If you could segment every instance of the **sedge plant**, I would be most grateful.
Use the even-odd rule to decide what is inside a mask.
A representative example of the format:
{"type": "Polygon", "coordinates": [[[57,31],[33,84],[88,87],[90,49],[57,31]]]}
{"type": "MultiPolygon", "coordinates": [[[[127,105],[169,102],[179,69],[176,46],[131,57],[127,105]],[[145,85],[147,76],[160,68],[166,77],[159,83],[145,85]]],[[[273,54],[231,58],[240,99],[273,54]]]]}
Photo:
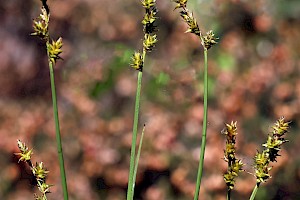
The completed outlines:
{"type": "Polygon", "coordinates": [[[235,184],[235,180],[236,178],[243,169],[242,168],[244,164],[243,163],[240,159],[237,159],[235,154],[236,152],[236,148],[235,143],[236,145],[237,128],[237,122],[232,122],[229,124],[225,124],[226,127],[225,127],[221,133],[225,135],[226,141],[226,143],[224,153],[224,159],[228,164],[227,172],[223,175],[224,180],[227,186],[227,191],[226,200],[230,200],[231,196],[231,192],[233,189],[235,184]]]}
{"type": "Polygon", "coordinates": [[[257,192],[261,184],[262,183],[266,182],[271,178],[270,171],[272,168],[272,166],[270,166],[270,163],[278,161],[276,160],[279,155],[279,151],[281,150],[281,145],[289,141],[284,138],[285,135],[288,131],[290,122],[286,122],[283,116],[282,118],[278,119],[272,127],[272,132],[268,135],[267,142],[262,145],[262,146],[266,148],[261,152],[257,152],[254,158],[254,165],[256,181],[256,184],[249,199],[254,200],[257,192]]]}
{"type": "Polygon", "coordinates": [[[50,188],[52,185],[46,183],[46,178],[48,174],[49,173],[44,166],[43,162],[36,163],[35,165],[33,164],[31,160],[32,159],[31,157],[33,153],[33,149],[29,149],[26,145],[27,144],[23,143],[19,140],[17,142],[20,153],[15,153],[15,155],[20,156],[20,157],[18,162],[22,161],[28,164],[31,170],[32,174],[35,178],[35,180],[37,184],[37,186],[41,194],[40,195],[36,194],[34,194],[35,199],[38,200],[47,200],[47,194],[50,193],[50,188]]]}
{"type": "Polygon", "coordinates": [[[51,86],[52,98],[54,117],[56,134],[57,149],[58,153],[60,169],[60,173],[62,185],[64,200],[68,200],[68,193],[66,177],[64,161],[62,146],[61,138],[59,121],[56,92],[55,82],[54,69],[56,63],[58,59],[62,58],[59,56],[62,52],[62,45],[63,45],[61,37],[56,40],[51,40],[49,33],[49,29],[50,11],[48,5],[46,4],[46,0],[41,0],[43,5],[41,9],[41,13],[39,17],[33,20],[33,27],[34,31],[31,35],[37,36],[45,42],[47,52],[50,75],[51,86]]]}
{"type": "Polygon", "coordinates": [[[132,58],[131,67],[138,71],[137,80],[137,84],[135,104],[134,117],[133,127],[132,140],[130,159],[130,165],[128,183],[127,200],[133,200],[134,194],[135,180],[138,162],[138,158],[136,157],[136,153],[137,135],[140,103],[141,89],[142,83],[143,69],[145,61],[146,54],[152,51],[157,41],[157,35],[154,33],[157,31],[156,27],[154,23],[157,18],[156,16],[157,12],[156,4],[156,0],[142,0],[141,2],[142,6],[145,10],[144,18],[142,20],[144,36],[143,43],[143,47],[142,52],[138,51],[135,52],[132,58]]]}
{"type": "MultiPolygon", "coordinates": [[[[267,182],[271,177],[270,172],[271,168],[270,163],[278,161],[275,159],[279,156],[279,152],[281,149],[281,145],[289,141],[283,138],[288,131],[290,122],[285,121],[284,117],[280,117],[275,123],[272,127],[272,131],[268,136],[267,142],[262,145],[265,149],[261,152],[257,152],[254,158],[254,168],[256,180],[256,184],[253,189],[252,193],[249,200],[254,200],[261,183],[267,182]]],[[[241,171],[245,171],[242,169],[244,165],[242,161],[235,156],[236,150],[235,146],[237,133],[237,122],[231,122],[231,124],[226,124],[225,130],[224,128],[221,133],[226,136],[226,146],[224,152],[224,159],[228,164],[228,168],[226,172],[223,177],[225,182],[227,186],[227,200],[231,200],[231,192],[234,188],[236,179],[241,171]]]]}
{"type": "Polygon", "coordinates": [[[208,102],[208,61],[207,59],[208,55],[208,51],[212,46],[216,44],[218,39],[215,35],[211,29],[205,36],[201,32],[197,22],[192,13],[187,8],[187,4],[188,0],[173,0],[176,4],[175,10],[180,8],[180,14],[183,19],[189,27],[186,32],[195,34],[200,40],[203,48],[204,58],[204,79],[203,86],[204,84],[203,105],[204,108],[203,113],[202,137],[200,157],[198,169],[197,176],[196,186],[194,196],[194,200],[198,200],[199,196],[202,176],[206,143],[207,124],[208,102]]]}

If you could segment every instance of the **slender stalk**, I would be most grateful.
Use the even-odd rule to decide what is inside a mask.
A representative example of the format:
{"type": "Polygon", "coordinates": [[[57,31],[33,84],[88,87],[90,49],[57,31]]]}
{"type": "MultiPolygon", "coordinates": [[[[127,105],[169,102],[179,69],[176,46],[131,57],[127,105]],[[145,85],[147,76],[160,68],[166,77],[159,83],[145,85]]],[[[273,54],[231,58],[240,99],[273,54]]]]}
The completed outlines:
{"type": "Polygon", "coordinates": [[[136,156],[135,165],[134,172],[133,185],[134,183],[133,190],[135,185],[137,172],[139,160],[142,146],[144,134],[145,128],[145,124],[144,126],[141,134],[141,138],[140,139],[138,151],[136,156]]]}
{"type": "MultiPolygon", "coordinates": [[[[227,189],[226,200],[230,200],[231,191],[230,187],[227,187],[227,189]]],[[[230,162],[228,158],[228,169],[230,169],[231,162],[230,162]]],[[[226,153],[226,150],[225,151],[226,153]]]]}
{"type": "Polygon", "coordinates": [[[136,98],[135,105],[134,118],[133,127],[132,142],[130,160],[130,165],[129,178],[127,196],[127,200],[132,200],[134,195],[134,176],[135,158],[135,153],[137,136],[138,122],[139,115],[140,101],[141,88],[142,82],[142,77],[143,73],[144,72],[140,71],[138,73],[137,83],[136,98]]]}
{"type": "MultiPolygon", "coordinates": [[[[230,200],[231,195],[231,191],[230,187],[227,187],[227,189],[226,200],[230,200]]],[[[231,163],[231,160],[230,162],[228,158],[228,171],[230,169],[232,161],[231,163]]],[[[226,154],[226,149],[225,152],[226,154]]]]}
{"type": "Polygon", "coordinates": [[[254,200],[255,197],[259,187],[259,183],[257,183],[254,188],[252,192],[251,196],[249,200],[254,200]]]}
{"type": "Polygon", "coordinates": [[[226,199],[229,200],[230,200],[231,194],[231,190],[229,189],[228,188],[227,193],[226,199]]]}
{"type": "Polygon", "coordinates": [[[143,43],[143,49],[142,56],[140,52],[135,52],[132,58],[132,63],[130,64],[134,69],[138,70],[138,74],[137,85],[135,105],[134,118],[133,126],[132,141],[130,160],[130,167],[128,181],[127,200],[133,200],[134,194],[135,180],[136,172],[135,168],[137,168],[138,164],[138,158],[135,162],[136,157],[135,155],[137,135],[137,131],[140,102],[140,98],[142,79],[143,69],[145,61],[146,53],[152,51],[157,41],[157,35],[154,33],[157,31],[156,27],[154,23],[157,17],[156,16],[157,11],[156,6],[156,0],[141,0],[142,7],[145,9],[145,14],[143,20],[142,20],[144,36],[143,43]]]}
{"type": "Polygon", "coordinates": [[[202,135],[202,139],[200,157],[198,169],[197,179],[194,197],[194,200],[198,200],[200,191],[201,182],[203,170],[204,159],[206,143],[207,123],[207,110],[208,88],[208,71],[207,54],[207,50],[208,49],[204,48],[204,98],[204,104],[203,102],[204,107],[203,116],[202,135]]]}
{"type": "MultiPolygon", "coordinates": [[[[53,108],[55,124],[56,134],[57,148],[59,160],[60,169],[60,173],[62,184],[62,185],[64,200],[68,200],[68,192],[66,178],[64,163],[64,160],[62,146],[59,121],[58,115],[57,100],[56,93],[55,82],[53,66],[53,62],[48,59],[49,64],[50,76],[51,84],[52,98],[53,104],[53,108]]],[[[49,59],[49,52],[47,47],[47,50],[48,57],[49,59]]],[[[47,41],[47,46],[48,46],[49,41],[48,43],[47,41]]]]}

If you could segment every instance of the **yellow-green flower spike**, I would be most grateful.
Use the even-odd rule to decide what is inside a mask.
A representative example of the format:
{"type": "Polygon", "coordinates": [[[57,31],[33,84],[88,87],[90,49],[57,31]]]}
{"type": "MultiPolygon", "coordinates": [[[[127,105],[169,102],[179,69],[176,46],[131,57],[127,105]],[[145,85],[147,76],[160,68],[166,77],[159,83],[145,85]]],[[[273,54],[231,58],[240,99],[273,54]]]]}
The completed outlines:
{"type": "Polygon", "coordinates": [[[180,12],[181,16],[187,24],[189,27],[189,29],[185,32],[188,33],[188,32],[192,33],[197,34],[195,35],[200,36],[201,34],[199,27],[195,18],[194,18],[192,13],[185,10],[184,10],[180,12]]]}
{"type": "Polygon", "coordinates": [[[228,135],[230,137],[236,136],[237,134],[237,122],[233,122],[232,120],[231,124],[225,124],[226,128],[226,130],[224,134],[228,135]]]}
{"type": "Polygon", "coordinates": [[[273,132],[274,135],[278,135],[280,137],[286,133],[288,132],[290,122],[286,122],[284,121],[284,117],[281,117],[281,118],[277,120],[273,127],[272,127],[274,131],[273,132]]]}
{"type": "Polygon", "coordinates": [[[261,152],[263,153],[257,153],[255,157],[255,164],[258,166],[263,166],[269,164],[268,155],[269,154],[265,151],[261,152]]]}
{"type": "Polygon", "coordinates": [[[52,185],[47,184],[44,182],[38,182],[38,187],[41,193],[46,194],[46,193],[50,193],[50,188],[52,185]]]}
{"type": "Polygon", "coordinates": [[[19,139],[17,142],[19,150],[22,152],[20,153],[16,153],[14,154],[20,156],[19,160],[18,162],[22,161],[26,162],[31,160],[31,155],[33,154],[33,150],[31,150],[33,149],[29,150],[25,143],[22,143],[19,139]]]}
{"type": "Polygon", "coordinates": [[[57,41],[53,41],[52,39],[52,43],[47,43],[47,47],[49,55],[49,58],[51,62],[55,64],[57,59],[61,59],[61,57],[59,56],[62,52],[62,49],[61,49],[63,45],[61,36],[57,41]]]}
{"type": "Polygon", "coordinates": [[[235,156],[235,143],[226,142],[225,157],[225,159],[233,159],[235,156]]]}
{"type": "Polygon", "coordinates": [[[40,195],[34,194],[34,196],[35,200],[46,200],[48,199],[44,196],[46,195],[40,195]]]}
{"type": "Polygon", "coordinates": [[[186,7],[187,1],[189,0],[173,0],[173,2],[175,2],[177,4],[174,10],[177,10],[175,9],[181,8],[185,9],[186,7]]]}
{"type": "Polygon", "coordinates": [[[145,34],[143,45],[146,50],[149,51],[153,50],[153,48],[155,45],[157,41],[157,37],[156,34],[152,35],[148,34],[145,34]]]}
{"type": "Polygon", "coordinates": [[[288,142],[288,140],[286,140],[282,137],[288,132],[290,122],[285,122],[284,118],[282,116],[281,118],[277,120],[272,128],[273,128],[273,130],[271,134],[269,135],[266,143],[261,146],[267,147],[266,148],[266,152],[268,152],[269,158],[270,161],[273,162],[277,160],[275,159],[279,156],[279,152],[282,144],[288,142]]]}
{"type": "Polygon", "coordinates": [[[22,143],[21,140],[17,140],[17,144],[20,151],[23,153],[28,151],[28,148],[25,143],[22,143]]]}
{"type": "Polygon", "coordinates": [[[49,172],[49,171],[46,170],[43,165],[43,162],[40,162],[38,165],[36,162],[36,166],[32,168],[32,171],[35,176],[38,180],[44,180],[49,172]]]}
{"type": "Polygon", "coordinates": [[[141,3],[144,8],[149,10],[150,9],[154,6],[155,6],[155,4],[156,0],[142,0],[141,3]]]}
{"type": "Polygon", "coordinates": [[[234,188],[235,182],[235,178],[236,176],[232,174],[233,173],[229,171],[225,173],[223,177],[224,177],[224,180],[228,188],[231,190],[234,188]]]}
{"type": "Polygon", "coordinates": [[[142,24],[145,25],[154,23],[154,21],[158,18],[154,16],[158,13],[156,11],[152,10],[150,11],[148,12],[150,13],[146,13],[143,20],[142,19],[142,24]]]}
{"type": "Polygon", "coordinates": [[[20,157],[18,162],[22,161],[26,161],[24,162],[32,160],[31,159],[31,155],[33,154],[32,150],[33,151],[32,149],[28,151],[23,153],[16,153],[14,154],[20,156],[20,157]]]}
{"type": "Polygon", "coordinates": [[[131,59],[132,59],[132,61],[130,65],[133,68],[137,70],[142,71],[143,69],[143,58],[141,53],[139,52],[135,52],[131,59]]]}
{"type": "Polygon", "coordinates": [[[275,138],[269,135],[267,141],[268,142],[262,145],[263,146],[269,149],[273,149],[280,150],[280,146],[285,142],[277,138],[275,138]]]}
{"type": "Polygon", "coordinates": [[[238,176],[238,172],[239,172],[243,171],[242,167],[244,166],[243,162],[240,160],[234,160],[236,161],[232,164],[231,169],[233,173],[237,176],[238,176]]]}
{"type": "Polygon", "coordinates": [[[50,15],[49,15],[44,7],[41,10],[42,12],[39,17],[35,20],[33,20],[33,26],[34,32],[30,35],[35,35],[41,38],[42,39],[48,39],[49,35],[48,30],[49,23],[49,19],[50,15]]]}
{"type": "Polygon", "coordinates": [[[211,29],[204,37],[203,35],[204,48],[209,49],[214,45],[217,44],[217,40],[220,38],[215,37],[215,35],[211,29]]]}
{"type": "Polygon", "coordinates": [[[157,14],[156,1],[154,0],[144,0],[140,2],[142,3],[142,4],[145,9],[145,13],[144,17],[142,21],[143,27],[144,25],[143,30],[145,34],[151,34],[155,32],[157,30],[155,25],[154,24],[155,20],[157,19],[156,14],[157,14]]]}
{"type": "Polygon", "coordinates": [[[260,183],[265,182],[272,177],[271,176],[269,173],[272,168],[271,167],[267,167],[265,166],[260,168],[259,168],[255,170],[256,177],[257,179],[257,183],[260,183]]]}
{"type": "Polygon", "coordinates": [[[237,122],[232,122],[229,124],[225,124],[225,127],[221,133],[226,136],[226,147],[224,151],[224,160],[228,163],[228,167],[227,171],[224,175],[224,180],[228,188],[228,190],[232,190],[234,188],[235,182],[235,178],[238,177],[239,172],[244,171],[242,168],[244,165],[241,160],[238,160],[235,155],[236,149],[235,144],[237,132],[237,122]]]}

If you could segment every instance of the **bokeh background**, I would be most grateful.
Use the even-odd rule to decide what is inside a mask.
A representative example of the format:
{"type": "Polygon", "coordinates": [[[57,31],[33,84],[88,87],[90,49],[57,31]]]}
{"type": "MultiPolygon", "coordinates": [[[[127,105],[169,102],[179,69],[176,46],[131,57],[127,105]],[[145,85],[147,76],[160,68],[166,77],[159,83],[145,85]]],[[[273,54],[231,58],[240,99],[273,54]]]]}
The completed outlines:
{"type": "MultiPolygon", "coordinates": [[[[300,198],[300,137],[299,133],[300,117],[300,0],[189,0],[188,7],[193,11],[203,31],[214,30],[220,39],[219,43],[209,51],[209,94],[208,135],[203,182],[201,190],[201,200],[225,200],[226,189],[222,175],[227,167],[223,159],[224,139],[220,133],[226,123],[238,120],[237,156],[246,163],[245,172],[237,179],[233,199],[248,199],[255,184],[255,179],[252,175],[253,156],[265,141],[272,125],[281,115],[292,121],[287,138],[290,142],[285,144],[277,163],[272,164],[272,179],[260,188],[256,200],[294,200],[300,198]]],[[[129,160],[137,72],[129,67],[130,58],[135,49],[141,49],[143,35],[141,23],[143,12],[139,0],[48,0],[51,12],[50,34],[54,39],[63,36],[63,60],[59,61],[55,69],[62,137],[69,191],[71,200],[84,200],[99,199],[118,200],[125,199],[128,176],[129,160]]],[[[185,33],[187,26],[180,18],[178,11],[173,11],[175,4],[167,0],[157,0],[158,13],[159,41],[154,51],[147,55],[143,81],[140,121],[140,129],[146,124],[145,138],[141,156],[136,188],[136,199],[159,200],[192,199],[195,184],[201,140],[203,85],[203,53],[199,41],[194,35],[185,33]]],[[[55,185],[48,199],[52,200],[62,199],[53,117],[49,73],[44,43],[32,35],[32,20],[40,14],[40,0],[0,0],[0,187],[0,200],[24,200],[33,199],[33,193],[37,192],[29,168],[22,163],[17,163],[18,159],[13,153],[18,151],[16,140],[20,139],[34,149],[33,162],[43,161],[50,173],[47,182],[55,185]]]]}

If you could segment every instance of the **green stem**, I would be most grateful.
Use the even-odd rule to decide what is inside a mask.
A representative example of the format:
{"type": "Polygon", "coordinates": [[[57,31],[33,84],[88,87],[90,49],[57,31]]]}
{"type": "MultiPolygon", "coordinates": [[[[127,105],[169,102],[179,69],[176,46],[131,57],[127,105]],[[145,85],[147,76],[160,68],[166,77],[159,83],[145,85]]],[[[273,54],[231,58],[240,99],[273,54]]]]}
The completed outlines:
{"type": "Polygon", "coordinates": [[[252,192],[251,196],[249,200],[254,200],[255,197],[259,187],[259,183],[257,183],[254,188],[252,192]]]}
{"type": "Polygon", "coordinates": [[[130,160],[130,164],[129,179],[128,183],[127,200],[132,200],[134,195],[134,175],[135,157],[135,153],[137,136],[138,120],[139,115],[140,99],[141,90],[142,80],[142,71],[139,71],[138,74],[137,84],[136,97],[135,105],[134,118],[133,127],[132,142],[130,160]]]}
{"type": "Polygon", "coordinates": [[[226,195],[227,198],[225,199],[230,200],[231,192],[231,190],[229,188],[227,191],[227,197],[226,195]]]}
{"type": "MultiPolygon", "coordinates": [[[[48,47],[47,50],[47,51],[49,63],[50,76],[51,84],[52,98],[53,104],[53,108],[55,124],[56,134],[57,148],[59,160],[60,170],[61,182],[62,180],[62,185],[64,200],[68,200],[68,192],[66,178],[64,163],[64,160],[62,146],[60,130],[58,114],[57,101],[55,83],[53,65],[54,64],[50,61],[49,56],[48,47]]],[[[47,42],[47,46],[48,46],[49,42],[47,42]]]]}
{"type": "Polygon", "coordinates": [[[207,50],[208,49],[204,48],[204,98],[203,96],[204,100],[203,107],[204,105],[203,118],[202,133],[202,137],[201,150],[199,163],[198,170],[197,179],[194,197],[194,200],[198,200],[200,191],[200,188],[203,170],[204,159],[206,143],[207,123],[207,108],[208,88],[208,71],[207,54],[207,50]]]}
{"type": "MultiPolygon", "coordinates": [[[[140,156],[143,140],[145,128],[145,124],[144,126],[141,134],[140,143],[139,141],[139,146],[135,162],[134,174],[133,183],[135,185],[136,178],[138,166],[140,156]]],[[[133,188],[134,190],[134,187],[133,188]]]]}

